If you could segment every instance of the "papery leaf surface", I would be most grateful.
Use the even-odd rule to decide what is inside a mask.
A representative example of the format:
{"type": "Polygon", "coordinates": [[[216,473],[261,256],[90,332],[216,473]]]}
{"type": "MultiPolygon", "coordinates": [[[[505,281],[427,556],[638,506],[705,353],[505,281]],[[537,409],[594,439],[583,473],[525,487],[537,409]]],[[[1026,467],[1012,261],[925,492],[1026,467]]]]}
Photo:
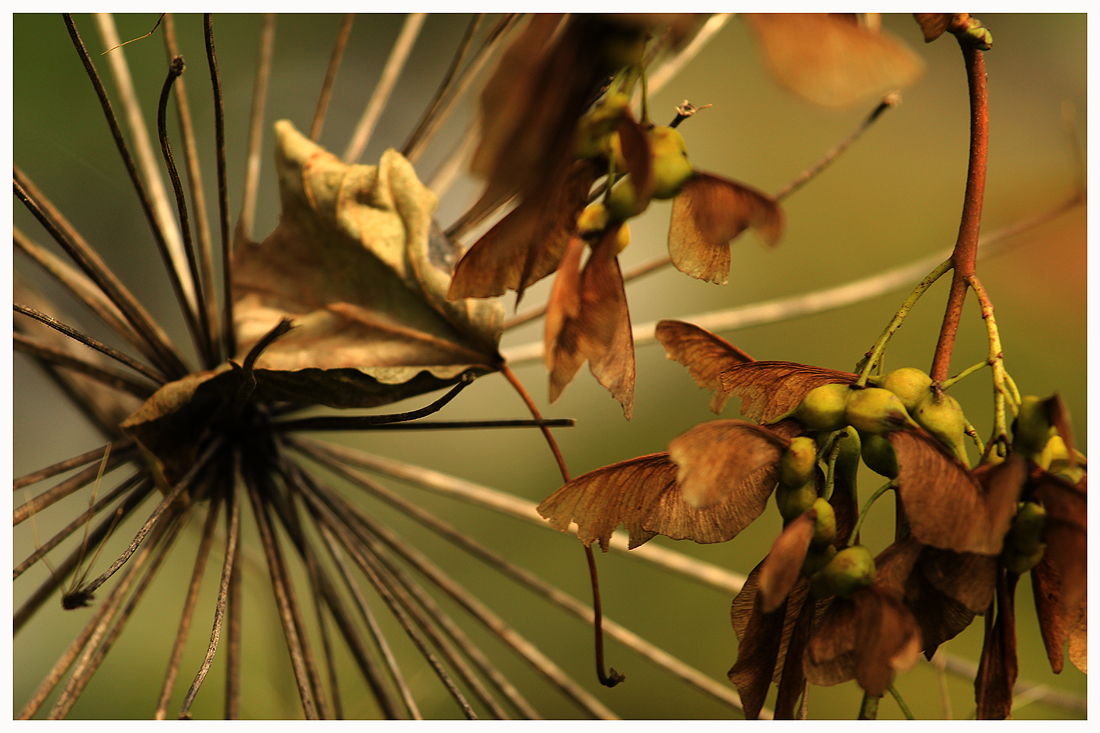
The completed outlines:
{"type": "Polygon", "coordinates": [[[385,404],[450,384],[467,369],[482,373],[497,369],[501,359],[497,351],[504,313],[499,302],[447,301],[446,294],[457,250],[432,223],[437,197],[419,182],[411,165],[395,151],[387,151],[378,166],[346,165],[282,121],[276,124],[276,161],[282,210],[278,227],[261,244],[246,242],[235,251],[233,267],[234,316],[239,348],[238,361],[284,317],[295,327],[264,350],[256,363],[257,395],[266,399],[344,407],[364,407],[385,404]]]}
{"type": "Polygon", "coordinates": [[[730,265],[729,243],[747,228],[753,227],[767,246],[775,246],[783,232],[783,217],[779,206],[768,196],[752,188],[709,173],[696,172],[685,184],[673,201],[668,240],[669,253],[676,268],[693,277],[717,284],[727,284],[730,265]]]}
{"type": "Polygon", "coordinates": [[[856,374],[792,362],[778,361],[755,361],[729,367],[721,373],[720,378],[723,390],[730,394],[742,398],[741,413],[746,417],[764,424],[772,422],[794,409],[808,392],[819,386],[832,383],[851,384],[857,380],[856,374]]]}
{"type": "Polygon", "coordinates": [[[924,71],[924,62],[901,41],[887,33],[872,29],[823,13],[749,13],[744,16],[757,39],[769,68],[782,86],[813,103],[829,107],[848,107],[912,85],[924,71]]]}
{"type": "Polygon", "coordinates": [[[982,483],[937,440],[918,428],[905,428],[885,435],[896,451],[899,466],[898,491],[914,536],[923,543],[944,549],[988,555],[1000,555],[1004,536],[1010,525],[1027,471],[1018,456],[1011,456],[1003,463],[989,469],[982,483]]]}
{"type": "Polygon", "coordinates": [[[738,364],[754,361],[751,357],[719,336],[692,324],[673,320],[662,320],[656,326],[655,335],[665,348],[668,356],[687,367],[697,385],[714,393],[709,408],[717,414],[721,412],[729,396],[722,386],[721,374],[725,369],[738,364]]]}
{"type": "Polygon", "coordinates": [[[682,497],[690,506],[706,508],[734,499],[738,512],[736,532],[746,527],[762,513],[778,479],[778,462],[788,443],[763,427],[743,420],[714,420],[696,426],[669,443],[669,455],[679,468],[678,480],[682,497]]]}

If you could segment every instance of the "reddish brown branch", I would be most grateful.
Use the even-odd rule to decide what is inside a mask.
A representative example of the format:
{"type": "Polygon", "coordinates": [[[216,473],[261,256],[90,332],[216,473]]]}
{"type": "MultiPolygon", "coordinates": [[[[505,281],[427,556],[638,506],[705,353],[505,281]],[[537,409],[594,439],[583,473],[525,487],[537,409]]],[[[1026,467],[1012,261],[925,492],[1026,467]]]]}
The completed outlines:
{"type": "Polygon", "coordinates": [[[940,381],[948,377],[951,357],[967,289],[967,279],[975,273],[986,173],[988,149],[988,102],[983,52],[976,49],[963,35],[959,39],[967,69],[971,115],[970,153],[963,209],[958,237],[952,256],[953,281],[930,374],[934,380],[940,381]]]}

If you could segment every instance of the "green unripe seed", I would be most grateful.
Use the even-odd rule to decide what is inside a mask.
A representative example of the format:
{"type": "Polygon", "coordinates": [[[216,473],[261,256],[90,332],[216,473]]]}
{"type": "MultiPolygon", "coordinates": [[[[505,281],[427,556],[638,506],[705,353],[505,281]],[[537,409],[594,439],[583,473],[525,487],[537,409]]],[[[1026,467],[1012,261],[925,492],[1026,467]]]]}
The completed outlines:
{"type": "Polygon", "coordinates": [[[845,410],[849,396],[853,392],[847,384],[826,384],[811,390],[796,407],[792,415],[801,425],[809,430],[830,432],[845,427],[845,410]]]}
{"type": "Polygon", "coordinates": [[[962,462],[967,463],[964,438],[966,425],[966,418],[958,401],[950,395],[942,393],[938,395],[930,394],[928,398],[919,404],[913,415],[916,422],[939,441],[951,449],[962,462]]]}
{"type": "Polygon", "coordinates": [[[814,524],[814,531],[810,544],[811,548],[821,548],[832,545],[837,536],[835,512],[829,502],[820,496],[814,502],[812,507],[817,513],[814,524]]]}
{"type": "Polygon", "coordinates": [[[1022,552],[1013,546],[1006,544],[1001,556],[1005,568],[1011,572],[1021,575],[1029,571],[1042,560],[1045,552],[1046,543],[1039,543],[1034,551],[1027,553],[1022,552]]]}
{"type": "Polygon", "coordinates": [[[912,413],[921,402],[931,394],[932,380],[928,374],[917,368],[905,367],[887,373],[880,381],[879,386],[892,392],[898,396],[907,410],[912,413]]]}
{"type": "Polygon", "coordinates": [[[853,391],[847,402],[844,414],[844,418],[847,424],[866,434],[879,434],[903,428],[912,421],[898,395],[886,389],[874,387],[853,391]]]}
{"type": "Polygon", "coordinates": [[[1017,512],[1013,519],[1007,538],[1009,543],[1015,550],[1024,555],[1033,554],[1041,544],[1041,538],[1046,520],[1046,509],[1036,502],[1019,502],[1017,512]]]}
{"type": "Polygon", "coordinates": [[[649,130],[648,134],[652,152],[652,162],[655,187],[653,197],[659,199],[666,199],[674,197],[694,172],[687,156],[686,148],[682,135],[674,128],[666,126],[658,126],[649,130]]]}
{"type": "Polygon", "coordinates": [[[1014,438],[1013,445],[1014,449],[1024,452],[1025,456],[1032,458],[1040,454],[1049,440],[1051,425],[1048,418],[1045,400],[1034,396],[1023,397],[1013,428],[1014,438]]]}
{"type": "Polygon", "coordinates": [[[641,205],[634,184],[629,176],[618,181],[612,189],[606,204],[609,215],[613,220],[623,222],[642,213],[646,207],[641,205]]]}
{"type": "Polygon", "coordinates": [[[872,585],[875,575],[875,563],[870,551],[865,545],[853,545],[842,550],[820,571],[821,581],[828,592],[843,598],[848,598],[854,591],[872,585]]]}
{"type": "Polygon", "coordinates": [[[892,479],[898,477],[899,469],[896,451],[891,443],[885,438],[879,435],[861,436],[862,446],[861,454],[864,462],[870,469],[883,476],[892,479]]]}
{"type": "Polygon", "coordinates": [[[811,547],[807,553],[802,566],[801,573],[805,577],[810,578],[820,574],[820,571],[834,558],[837,553],[836,548],[830,544],[820,548],[811,547]]]}
{"type": "Polygon", "coordinates": [[[813,478],[817,460],[817,449],[814,439],[804,436],[800,436],[793,439],[780,461],[779,482],[787,487],[794,488],[803,486],[813,478]]]}
{"type": "Polygon", "coordinates": [[[811,480],[800,487],[792,488],[780,484],[775,491],[775,495],[777,506],[785,522],[789,522],[796,518],[809,509],[818,497],[815,481],[811,480]]]}

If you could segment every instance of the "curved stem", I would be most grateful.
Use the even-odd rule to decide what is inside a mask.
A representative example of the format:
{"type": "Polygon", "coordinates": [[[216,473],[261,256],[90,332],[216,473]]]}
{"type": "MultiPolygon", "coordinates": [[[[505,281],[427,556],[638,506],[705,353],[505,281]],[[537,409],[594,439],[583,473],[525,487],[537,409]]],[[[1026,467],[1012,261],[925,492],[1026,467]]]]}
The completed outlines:
{"type": "Polygon", "coordinates": [[[873,504],[888,490],[895,488],[896,484],[896,480],[892,480],[882,486],[871,495],[865,503],[855,524],[848,538],[847,545],[858,542],[859,531],[864,520],[873,504]]]}

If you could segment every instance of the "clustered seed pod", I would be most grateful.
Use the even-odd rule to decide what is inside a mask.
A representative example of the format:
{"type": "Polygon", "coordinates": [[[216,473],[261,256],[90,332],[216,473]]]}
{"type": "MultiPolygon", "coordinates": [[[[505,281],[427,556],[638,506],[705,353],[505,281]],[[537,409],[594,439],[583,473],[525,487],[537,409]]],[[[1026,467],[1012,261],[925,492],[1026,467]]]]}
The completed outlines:
{"type": "Polygon", "coordinates": [[[899,397],[906,409],[912,414],[920,403],[931,395],[931,389],[933,382],[930,376],[921,370],[913,367],[904,367],[888,373],[882,377],[878,384],[881,388],[889,390],[899,397]]]}
{"type": "Polygon", "coordinates": [[[847,426],[845,419],[845,409],[851,390],[847,384],[834,384],[820,386],[808,392],[792,413],[793,418],[809,430],[831,432],[847,426]]]}
{"type": "Polygon", "coordinates": [[[875,561],[869,549],[862,545],[853,545],[838,551],[823,569],[811,577],[811,593],[816,597],[823,597],[827,595],[835,595],[842,598],[847,598],[858,589],[870,586],[874,582],[875,572],[875,561]]]}
{"type": "Polygon", "coordinates": [[[792,487],[781,484],[776,488],[775,495],[777,506],[785,523],[789,522],[798,517],[812,506],[818,497],[816,481],[812,480],[798,487],[792,487]]]}
{"type": "Polygon", "coordinates": [[[844,416],[846,423],[863,433],[872,434],[879,434],[899,429],[912,422],[904,405],[897,395],[886,389],[872,387],[852,391],[845,408],[844,416]]]}
{"type": "Polygon", "coordinates": [[[688,159],[684,139],[677,129],[667,126],[655,126],[647,132],[652,150],[653,170],[655,186],[653,197],[659,199],[666,199],[674,197],[693,174],[694,170],[688,159]]]}
{"type": "Polygon", "coordinates": [[[1033,458],[1041,454],[1051,435],[1051,425],[1048,415],[1045,400],[1034,396],[1025,396],[1021,402],[1017,416],[1013,426],[1013,449],[1022,452],[1026,457],[1033,458]]]}
{"type": "Polygon", "coordinates": [[[781,458],[779,466],[779,481],[787,487],[799,487],[810,481],[814,476],[814,470],[817,460],[817,446],[813,438],[802,436],[792,438],[790,445],[781,458]]]}
{"type": "Polygon", "coordinates": [[[811,506],[816,512],[813,535],[810,544],[811,548],[819,549],[828,546],[832,546],[837,534],[835,513],[830,503],[822,497],[818,497],[811,506]]]}
{"type": "Polygon", "coordinates": [[[863,461],[870,469],[887,478],[893,479],[899,475],[899,466],[896,452],[892,444],[885,438],[880,435],[861,436],[861,454],[863,461]]]}
{"type": "Polygon", "coordinates": [[[1042,559],[1046,545],[1040,541],[1046,521],[1046,511],[1040,504],[1033,502],[1021,502],[1008,532],[1002,553],[1002,559],[1006,568],[1013,573],[1022,574],[1029,571],[1042,559]]]}
{"type": "Polygon", "coordinates": [[[913,415],[917,423],[942,443],[950,448],[963,463],[967,462],[964,438],[966,426],[966,420],[959,402],[953,397],[942,392],[938,394],[931,393],[918,405],[913,415]]]}

